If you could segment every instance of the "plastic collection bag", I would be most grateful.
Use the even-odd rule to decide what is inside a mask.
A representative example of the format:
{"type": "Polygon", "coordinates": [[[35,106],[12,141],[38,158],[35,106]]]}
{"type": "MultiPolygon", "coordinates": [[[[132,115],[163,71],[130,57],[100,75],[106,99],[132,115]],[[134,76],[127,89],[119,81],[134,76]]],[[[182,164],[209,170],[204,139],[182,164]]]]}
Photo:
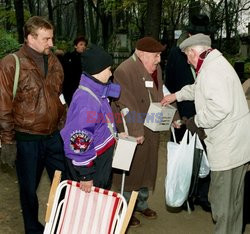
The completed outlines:
{"type": "Polygon", "coordinates": [[[199,176],[200,178],[204,178],[209,175],[210,169],[210,168],[207,157],[205,153],[203,153],[203,155],[201,163],[199,172],[199,176]]]}
{"type": "Polygon", "coordinates": [[[187,199],[191,181],[193,163],[195,140],[195,135],[191,136],[191,135],[187,129],[180,144],[173,142],[168,142],[167,145],[168,158],[167,167],[167,173],[165,181],[165,196],[167,205],[173,207],[180,207],[184,202],[187,199]],[[189,137],[189,144],[187,142],[189,137]]]}
{"type": "Polygon", "coordinates": [[[199,138],[197,136],[196,148],[198,148],[204,151],[203,152],[203,153],[201,162],[199,172],[199,178],[204,178],[209,174],[210,170],[210,168],[209,163],[207,158],[206,153],[201,143],[199,138]]]}

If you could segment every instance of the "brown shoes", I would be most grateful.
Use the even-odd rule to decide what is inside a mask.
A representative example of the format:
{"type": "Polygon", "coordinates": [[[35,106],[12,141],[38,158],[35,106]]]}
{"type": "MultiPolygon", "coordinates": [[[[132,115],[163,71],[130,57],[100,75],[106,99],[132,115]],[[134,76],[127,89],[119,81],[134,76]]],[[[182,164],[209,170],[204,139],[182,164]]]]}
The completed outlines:
{"type": "MultiPolygon", "coordinates": [[[[157,213],[149,208],[144,209],[146,210],[140,211],[135,211],[142,215],[146,218],[151,219],[156,219],[157,217],[157,213]]],[[[129,227],[136,227],[140,226],[141,223],[139,219],[136,218],[134,214],[131,217],[129,224],[129,227]]]]}
{"type": "Polygon", "coordinates": [[[141,225],[139,224],[141,224],[139,219],[138,219],[133,215],[132,215],[129,223],[129,227],[137,227],[141,225]]]}
{"type": "Polygon", "coordinates": [[[149,219],[156,219],[157,217],[157,213],[151,209],[150,208],[146,208],[145,210],[139,212],[140,214],[149,219]]]}

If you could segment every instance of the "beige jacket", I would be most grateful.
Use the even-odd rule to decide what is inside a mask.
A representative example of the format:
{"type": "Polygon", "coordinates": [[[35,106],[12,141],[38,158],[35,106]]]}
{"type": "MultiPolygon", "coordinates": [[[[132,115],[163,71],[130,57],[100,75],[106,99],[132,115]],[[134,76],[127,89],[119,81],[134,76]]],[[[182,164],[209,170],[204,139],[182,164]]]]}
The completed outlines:
{"type": "Polygon", "coordinates": [[[249,144],[250,134],[250,115],[246,99],[239,79],[234,69],[218,50],[215,49],[206,57],[197,77],[195,84],[186,86],[176,93],[177,101],[190,100],[194,100],[197,114],[196,113],[195,120],[197,126],[204,128],[207,135],[205,141],[208,153],[208,158],[212,171],[220,171],[235,168],[250,161],[250,148],[249,144]]]}

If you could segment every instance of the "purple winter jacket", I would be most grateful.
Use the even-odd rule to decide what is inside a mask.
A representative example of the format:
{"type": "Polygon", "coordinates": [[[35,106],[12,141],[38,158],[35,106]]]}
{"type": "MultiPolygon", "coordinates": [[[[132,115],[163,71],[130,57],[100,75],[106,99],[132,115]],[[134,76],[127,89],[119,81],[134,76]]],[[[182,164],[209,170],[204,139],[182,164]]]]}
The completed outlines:
{"type": "Polygon", "coordinates": [[[111,123],[112,129],[116,134],[116,129],[114,125],[114,120],[111,108],[107,97],[118,97],[120,93],[120,86],[111,82],[104,84],[94,78],[82,73],[79,87],[83,86],[91,90],[94,94],[93,96],[88,92],[79,88],[74,93],[67,115],[65,126],[61,131],[61,135],[64,142],[64,149],[66,157],[72,159],[72,163],[77,166],[90,166],[93,164],[93,160],[98,156],[102,154],[115,143],[115,139],[108,126],[107,116],[111,123]]]}

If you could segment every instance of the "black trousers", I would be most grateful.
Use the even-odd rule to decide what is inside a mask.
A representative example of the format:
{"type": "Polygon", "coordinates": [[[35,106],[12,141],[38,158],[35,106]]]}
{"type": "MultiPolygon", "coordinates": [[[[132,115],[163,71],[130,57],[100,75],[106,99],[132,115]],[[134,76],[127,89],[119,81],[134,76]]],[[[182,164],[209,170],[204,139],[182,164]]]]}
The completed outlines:
{"type": "Polygon", "coordinates": [[[29,141],[25,141],[17,140],[17,153],[16,168],[19,185],[20,195],[20,199],[25,229],[25,234],[34,234],[43,233],[44,226],[38,221],[38,198],[36,193],[44,168],[46,168],[48,174],[51,181],[52,181],[55,169],[62,171],[62,177],[65,178],[65,158],[63,148],[63,144],[59,131],[53,134],[44,138],[37,140],[29,141]]]}
{"type": "MultiPolygon", "coordinates": [[[[101,155],[97,157],[94,161],[94,166],[90,168],[88,169],[90,170],[84,170],[84,167],[83,169],[87,174],[88,172],[92,174],[93,184],[94,186],[106,189],[111,189],[112,177],[111,171],[112,173],[112,162],[113,158],[114,146],[112,146],[101,155]]],[[[76,170],[75,166],[72,164],[71,159],[66,158],[68,159],[66,161],[68,177],[72,180],[80,182],[79,170],[76,170]]]]}

